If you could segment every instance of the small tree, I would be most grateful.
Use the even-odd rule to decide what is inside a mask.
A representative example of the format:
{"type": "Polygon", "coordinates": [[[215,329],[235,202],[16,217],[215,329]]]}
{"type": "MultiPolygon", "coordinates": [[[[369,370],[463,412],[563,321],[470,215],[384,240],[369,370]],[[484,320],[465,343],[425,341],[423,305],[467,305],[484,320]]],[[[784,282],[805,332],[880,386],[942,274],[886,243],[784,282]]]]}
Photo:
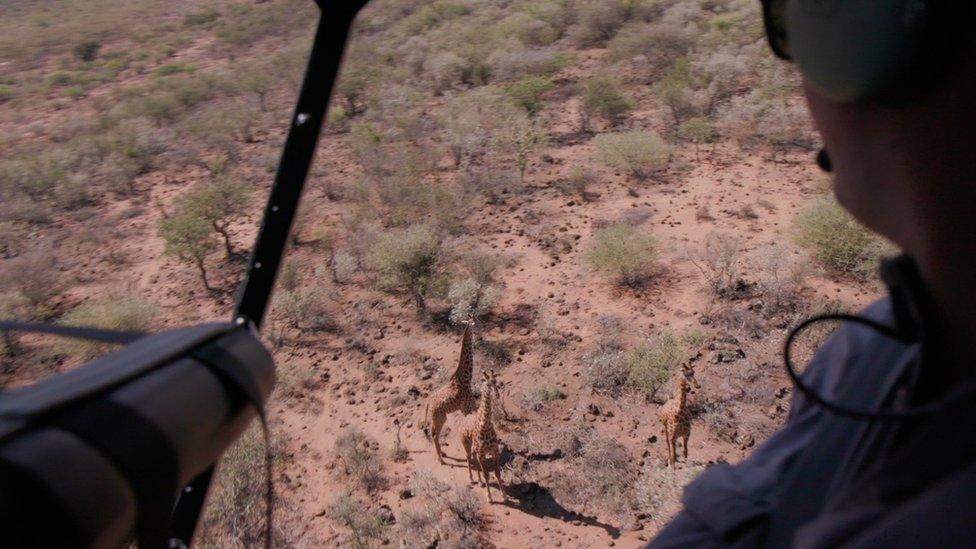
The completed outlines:
{"type": "Polygon", "coordinates": [[[516,82],[507,88],[507,92],[516,105],[526,110],[529,116],[534,116],[543,108],[544,104],[542,96],[553,89],[555,85],[551,79],[543,77],[528,77],[516,82]]]}
{"type": "Polygon", "coordinates": [[[440,273],[441,245],[436,235],[427,226],[417,225],[403,229],[390,231],[381,236],[368,254],[368,263],[380,273],[379,283],[382,288],[391,291],[408,293],[413,299],[418,314],[427,315],[426,297],[434,286],[440,273]]]}
{"type": "Polygon", "coordinates": [[[184,209],[160,221],[159,232],[165,243],[165,253],[191,263],[195,265],[199,271],[204,287],[209,291],[213,290],[209,283],[205,263],[205,259],[216,247],[213,237],[212,226],[209,221],[190,209],[184,209]]]}
{"type": "Polygon", "coordinates": [[[873,234],[830,198],[817,199],[798,215],[796,222],[798,230],[797,242],[810,250],[821,264],[832,270],[865,279],[876,269],[879,259],[888,252],[892,251],[891,246],[873,234]]]}
{"type": "Polygon", "coordinates": [[[682,139],[689,141],[695,144],[696,161],[700,161],[699,151],[701,143],[710,143],[714,141],[716,136],[715,130],[711,122],[707,118],[699,117],[695,117],[687,120],[681,123],[678,129],[678,136],[682,139]]]}
{"type": "Polygon", "coordinates": [[[558,184],[561,191],[567,194],[575,194],[584,202],[589,200],[590,196],[588,190],[590,186],[596,183],[597,177],[595,173],[587,167],[578,166],[573,168],[566,180],[558,184]]]}
{"type": "Polygon", "coordinates": [[[227,258],[236,257],[237,253],[233,248],[230,237],[229,226],[245,214],[248,197],[247,189],[237,181],[227,177],[222,177],[214,181],[203,184],[192,191],[185,199],[186,207],[192,211],[194,215],[207,221],[211,226],[223,239],[226,251],[227,258]]]}
{"type": "Polygon", "coordinates": [[[651,131],[632,130],[627,132],[599,135],[594,140],[602,161],[612,168],[628,172],[640,181],[646,180],[654,173],[666,169],[670,161],[671,149],[664,139],[656,133],[651,131]]]}
{"type": "Polygon", "coordinates": [[[657,254],[655,240],[649,235],[641,233],[633,226],[622,224],[596,230],[587,258],[593,266],[614,276],[624,285],[638,288],[652,274],[657,254]]]}
{"type": "Polygon", "coordinates": [[[514,113],[506,118],[498,131],[497,138],[502,146],[513,154],[519,172],[520,182],[524,183],[524,179],[529,160],[533,153],[544,147],[548,142],[548,135],[543,126],[521,113],[514,113]]]}
{"type": "Polygon", "coordinates": [[[617,125],[624,116],[634,108],[634,101],[620,90],[620,83],[611,77],[599,76],[591,79],[587,82],[583,93],[582,124],[582,130],[587,131],[589,127],[589,121],[594,114],[604,117],[611,125],[617,125]]]}

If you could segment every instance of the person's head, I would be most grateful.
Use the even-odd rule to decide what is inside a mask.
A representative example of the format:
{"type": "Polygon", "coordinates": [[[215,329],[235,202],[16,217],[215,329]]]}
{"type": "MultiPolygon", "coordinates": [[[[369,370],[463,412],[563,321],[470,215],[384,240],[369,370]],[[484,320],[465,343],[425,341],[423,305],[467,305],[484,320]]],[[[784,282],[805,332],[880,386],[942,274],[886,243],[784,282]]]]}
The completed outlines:
{"type": "Polygon", "coordinates": [[[976,193],[972,180],[976,180],[976,111],[970,103],[976,95],[976,49],[968,25],[973,2],[933,0],[763,0],[767,29],[776,54],[796,61],[802,74],[811,112],[829,153],[835,177],[835,193],[840,203],[859,220],[911,252],[919,248],[922,239],[940,238],[955,224],[972,227],[976,193]]]}

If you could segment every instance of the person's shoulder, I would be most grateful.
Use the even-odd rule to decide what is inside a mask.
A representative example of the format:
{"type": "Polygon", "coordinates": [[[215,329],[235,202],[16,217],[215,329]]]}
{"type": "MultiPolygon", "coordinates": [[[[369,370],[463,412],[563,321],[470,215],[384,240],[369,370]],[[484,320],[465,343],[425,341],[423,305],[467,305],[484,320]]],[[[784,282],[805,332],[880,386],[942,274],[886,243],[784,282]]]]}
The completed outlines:
{"type": "MultiPolygon", "coordinates": [[[[868,367],[881,357],[891,357],[891,351],[899,352],[906,349],[904,345],[867,326],[851,322],[843,322],[818,350],[805,370],[804,379],[813,387],[828,396],[834,392],[845,373],[857,368],[868,367]]],[[[873,302],[859,312],[858,316],[889,326],[894,326],[895,320],[893,306],[890,298],[886,297],[873,302]]]]}

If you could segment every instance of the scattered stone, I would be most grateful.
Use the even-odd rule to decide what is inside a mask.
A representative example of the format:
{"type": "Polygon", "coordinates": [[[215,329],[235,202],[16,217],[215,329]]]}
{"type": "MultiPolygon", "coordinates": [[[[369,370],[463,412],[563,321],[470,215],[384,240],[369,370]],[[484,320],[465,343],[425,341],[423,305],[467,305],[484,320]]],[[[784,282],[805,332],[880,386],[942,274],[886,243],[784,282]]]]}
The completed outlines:
{"type": "Polygon", "coordinates": [[[377,512],[377,516],[381,522],[385,524],[390,525],[396,524],[396,518],[390,507],[384,504],[385,505],[381,505],[377,512]]]}

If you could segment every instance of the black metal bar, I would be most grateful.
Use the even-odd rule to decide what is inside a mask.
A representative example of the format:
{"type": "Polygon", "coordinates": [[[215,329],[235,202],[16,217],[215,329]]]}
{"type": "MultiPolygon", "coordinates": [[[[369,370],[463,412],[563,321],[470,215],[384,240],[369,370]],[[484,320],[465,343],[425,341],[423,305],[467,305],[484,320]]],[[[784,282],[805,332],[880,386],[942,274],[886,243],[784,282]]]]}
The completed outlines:
{"type": "Polygon", "coordinates": [[[355,15],[368,1],[358,0],[352,2],[332,1],[326,8],[324,0],[317,0],[322,11],[304,80],[257,240],[250,259],[246,279],[235,310],[235,322],[252,323],[260,330],[272,294],[278,270],[283,257],[309,169],[312,161],[335,81],[339,71],[344,50],[355,15]]]}
{"type": "MultiPolygon", "coordinates": [[[[272,295],[278,270],[286,249],[288,240],[327,111],[329,101],[339,70],[352,24],[357,13],[370,0],[334,1],[326,9],[325,0],[315,0],[322,12],[319,20],[302,87],[257,239],[249,261],[247,275],[235,309],[235,322],[243,324],[252,323],[256,329],[260,328],[272,295]]],[[[213,467],[196,478],[182,490],[174,510],[171,525],[171,546],[190,546],[204,506],[213,472],[213,467]]],[[[271,542],[269,538],[266,542],[270,548],[271,542]]]]}

